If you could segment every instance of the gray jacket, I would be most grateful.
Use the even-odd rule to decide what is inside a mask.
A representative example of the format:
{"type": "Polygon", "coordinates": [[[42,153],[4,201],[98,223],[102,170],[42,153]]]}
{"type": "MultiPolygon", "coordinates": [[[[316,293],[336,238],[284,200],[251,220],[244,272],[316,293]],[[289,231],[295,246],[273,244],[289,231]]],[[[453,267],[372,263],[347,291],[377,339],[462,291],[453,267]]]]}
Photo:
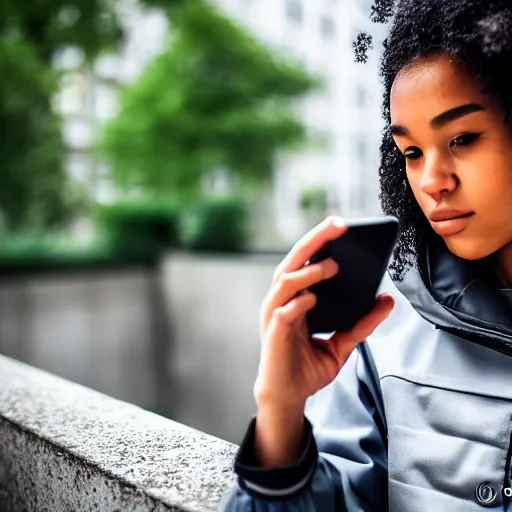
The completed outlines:
{"type": "Polygon", "coordinates": [[[394,283],[387,276],[380,287],[395,294],[396,305],[390,316],[371,336],[354,351],[334,382],[309,399],[306,407],[307,429],[300,458],[294,466],[266,469],[255,466],[252,450],[254,419],[240,448],[235,465],[239,484],[222,502],[220,510],[245,512],[310,511],[475,512],[485,510],[507,510],[512,492],[511,470],[512,434],[512,308],[487,273],[486,262],[467,262],[454,257],[438,238],[423,244],[422,259],[409,270],[402,281],[394,283]]]}

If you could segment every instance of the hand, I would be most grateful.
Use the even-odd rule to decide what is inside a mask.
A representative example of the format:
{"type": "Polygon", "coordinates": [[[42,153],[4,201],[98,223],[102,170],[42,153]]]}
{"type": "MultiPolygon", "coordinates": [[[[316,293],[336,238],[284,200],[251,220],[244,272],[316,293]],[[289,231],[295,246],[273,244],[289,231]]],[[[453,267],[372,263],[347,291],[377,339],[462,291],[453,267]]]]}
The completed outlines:
{"type": "Polygon", "coordinates": [[[305,235],[293,248],[275,272],[272,285],[261,307],[260,324],[262,342],[260,365],[254,391],[258,405],[278,405],[284,407],[303,406],[307,398],[333,381],[355,346],[366,338],[390,313],[394,304],[393,297],[387,293],[378,297],[374,309],[347,332],[337,332],[327,341],[317,338],[311,338],[306,325],[305,314],[316,305],[316,297],[306,289],[319,281],[333,277],[339,271],[336,262],[331,258],[315,264],[303,266],[326,242],[339,237],[347,231],[346,223],[340,218],[328,218],[305,235]]]}

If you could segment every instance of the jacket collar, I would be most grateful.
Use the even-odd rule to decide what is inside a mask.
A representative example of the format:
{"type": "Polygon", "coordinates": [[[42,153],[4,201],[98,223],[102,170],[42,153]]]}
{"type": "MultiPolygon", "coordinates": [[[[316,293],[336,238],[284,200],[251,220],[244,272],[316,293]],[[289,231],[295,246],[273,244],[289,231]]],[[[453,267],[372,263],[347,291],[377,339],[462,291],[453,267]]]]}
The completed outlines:
{"type": "Polygon", "coordinates": [[[497,290],[498,286],[491,270],[490,259],[471,261],[461,259],[451,253],[441,237],[434,234],[423,237],[419,252],[419,257],[406,272],[401,281],[395,281],[395,285],[407,298],[420,315],[439,328],[498,351],[512,356],[512,314],[506,301],[497,290]]]}

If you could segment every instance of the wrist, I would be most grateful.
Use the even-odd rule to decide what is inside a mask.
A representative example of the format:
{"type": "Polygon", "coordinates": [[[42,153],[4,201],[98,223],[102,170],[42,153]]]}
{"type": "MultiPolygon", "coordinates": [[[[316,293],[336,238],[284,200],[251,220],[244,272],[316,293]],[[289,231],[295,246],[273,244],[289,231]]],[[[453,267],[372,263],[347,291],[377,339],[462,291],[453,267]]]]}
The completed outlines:
{"type": "Polygon", "coordinates": [[[305,427],[304,410],[304,406],[288,408],[284,407],[267,406],[259,408],[256,417],[255,449],[256,458],[261,465],[267,467],[273,467],[293,464],[299,458],[305,427]]]}
{"type": "Polygon", "coordinates": [[[271,421],[277,424],[281,423],[286,425],[287,424],[298,421],[303,422],[304,416],[305,402],[294,404],[285,404],[287,405],[265,402],[257,402],[257,417],[266,419],[264,421],[271,421]]]}
{"type": "Polygon", "coordinates": [[[254,395],[258,411],[268,411],[278,415],[296,415],[300,412],[303,413],[306,402],[306,398],[294,398],[294,400],[276,398],[269,393],[259,393],[254,395]]]}

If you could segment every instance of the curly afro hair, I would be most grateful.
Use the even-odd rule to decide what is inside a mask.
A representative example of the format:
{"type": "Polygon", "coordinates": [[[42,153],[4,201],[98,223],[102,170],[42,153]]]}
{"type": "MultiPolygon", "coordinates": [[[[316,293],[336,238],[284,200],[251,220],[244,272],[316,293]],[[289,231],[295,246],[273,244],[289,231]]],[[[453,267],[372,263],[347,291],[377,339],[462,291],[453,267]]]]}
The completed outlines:
{"type": "MultiPolygon", "coordinates": [[[[406,176],[405,158],[394,143],[390,131],[390,91],[396,76],[401,69],[418,58],[427,57],[439,52],[448,52],[469,69],[481,83],[482,92],[494,94],[504,110],[504,122],[508,122],[512,101],[512,0],[375,0],[372,7],[371,20],[377,23],[390,22],[390,29],[385,40],[380,70],[380,75],[384,88],[382,112],[386,125],[382,135],[380,151],[381,161],[379,170],[380,198],[384,213],[396,216],[400,221],[401,233],[390,268],[392,277],[401,280],[407,267],[417,259],[423,233],[432,231],[414,197],[406,176]]],[[[371,35],[361,32],[354,43],[355,57],[358,62],[366,62],[368,49],[373,45],[371,35]]]]}

